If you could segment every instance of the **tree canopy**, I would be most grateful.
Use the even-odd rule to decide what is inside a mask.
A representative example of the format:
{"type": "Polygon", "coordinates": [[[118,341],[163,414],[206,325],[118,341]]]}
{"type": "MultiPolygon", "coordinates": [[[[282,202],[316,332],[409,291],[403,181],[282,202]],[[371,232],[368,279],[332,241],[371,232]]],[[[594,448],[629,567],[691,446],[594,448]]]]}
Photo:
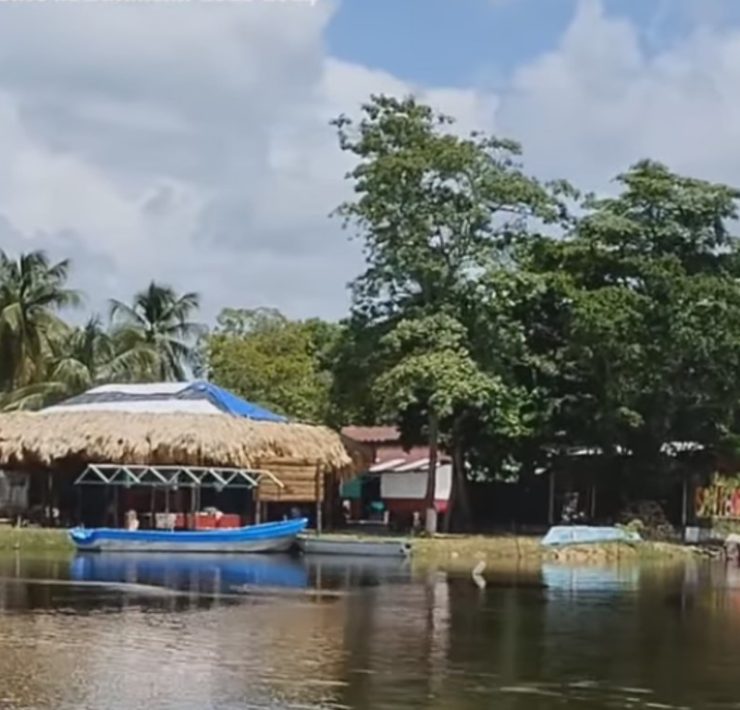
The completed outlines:
{"type": "Polygon", "coordinates": [[[371,96],[356,118],[341,116],[333,122],[341,149],[354,160],[347,179],[354,191],[335,214],[363,247],[367,267],[351,281],[351,308],[341,323],[291,319],[272,308],[224,308],[209,333],[198,324],[199,297],[153,282],[129,302],[112,302],[109,323],[93,316],[82,326],[69,325],[64,314],[80,304],[80,294],[69,285],[70,262],[54,263],[40,251],[14,257],[0,252],[0,408],[36,407],[101,382],[183,378],[197,368],[217,383],[292,418],[334,424],[398,423],[409,443],[429,442],[454,457],[462,483],[469,473],[526,477],[548,465],[554,450],[589,446],[610,457],[627,453],[642,476],[672,471],[662,452],[671,442],[690,442],[709,451],[734,451],[740,447],[740,253],[736,227],[740,190],[676,172],[650,159],[639,161],[617,176],[608,194],[580,193],[564,180],[545,183],[526,172],[518,143],[482,133],[462,135],[452,120],[413,98],[371,96]]]}
{"type": "Polygon", "coordinates": [[[247,398],[275,411],[300,420],[324,423],[330,418],[330,391],[332,382],[328,357],[340,327],[319,320],[291,321],[274,309],[227,309],[219,315],[217,328],[206,338],[206,357],[209,376],[221,385],[247,398]]]}

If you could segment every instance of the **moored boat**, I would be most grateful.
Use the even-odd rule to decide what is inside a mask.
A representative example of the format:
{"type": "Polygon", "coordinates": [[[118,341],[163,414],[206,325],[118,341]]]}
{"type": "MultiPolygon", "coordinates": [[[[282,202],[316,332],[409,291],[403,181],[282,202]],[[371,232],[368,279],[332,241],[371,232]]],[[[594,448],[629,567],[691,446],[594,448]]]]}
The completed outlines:
{"type": "Polygon", "coordinates": [[[299,547],[304,554],[319,555],[363,556],[380,557],[406,557],[410,555],[412,545],[406,540],[375,540],[338,535],[332,536],[301,535],[297,538],[299,547]]]}
{"type": "Polygon", "coordinates": [[[231,529],[179,532],[155,530],[131,530],[104,528],[75,528],[69,531],[71,539],[79,551],[156,552],[259,553],[288,551],[294,546],[297,535],[305,529],[308,521],[303,518],[283,522],[267,523],[231,529]]]}
{"type": "Polygon", "coordinates": [[[547,546],[577,545],[584,544],[617,542],[636,543],[641,541],[640,535],[636,532],[617,527],[573,526],[552,526],[540,544],[547,546]]]}

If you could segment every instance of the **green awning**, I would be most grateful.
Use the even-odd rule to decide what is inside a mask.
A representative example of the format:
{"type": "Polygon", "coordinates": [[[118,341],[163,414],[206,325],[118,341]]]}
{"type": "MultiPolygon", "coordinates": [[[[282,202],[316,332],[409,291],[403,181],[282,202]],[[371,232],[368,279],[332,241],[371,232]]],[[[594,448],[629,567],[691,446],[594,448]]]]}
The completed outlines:
{"type": "Polygon", "coordinates": [[[361,499],[363,479],[363,475],[342,483],[340,487],[340,496],[344,499],[357,500],[361,499]]]}

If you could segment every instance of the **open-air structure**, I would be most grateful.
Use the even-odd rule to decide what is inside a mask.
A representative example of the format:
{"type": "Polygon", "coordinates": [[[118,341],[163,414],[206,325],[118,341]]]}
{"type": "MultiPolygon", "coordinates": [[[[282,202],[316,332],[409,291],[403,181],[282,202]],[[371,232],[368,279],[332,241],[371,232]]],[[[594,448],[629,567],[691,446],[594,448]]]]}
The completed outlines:
{"type": "Polygon", "coordinates": [[[246,523],[282,517],[290,507],[302,506],[302,513],[313,513],[317,525],[332,512],[339,483],[364,465],[365,453],[358,445],[326,427],[291,422],[205,382],[136,385],[109,385],[93,389],[61,404],[35,413],[8,413],[0,415],[0,467],[15,486],[26,486],[26,505],[29,510],[56,511],[63,521],[93,525],[110,523],[110,516],[119,521],[124,510],[133,508],[153,516],[174,511],[193,514],[205,507],[226,508],[246,523]]]}

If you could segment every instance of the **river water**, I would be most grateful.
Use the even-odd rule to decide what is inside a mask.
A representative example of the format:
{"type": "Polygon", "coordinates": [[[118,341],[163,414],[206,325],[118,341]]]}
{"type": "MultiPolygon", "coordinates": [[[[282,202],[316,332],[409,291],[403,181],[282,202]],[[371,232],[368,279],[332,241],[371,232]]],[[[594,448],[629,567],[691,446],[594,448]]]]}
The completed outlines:
{"type": "Polygon", "coordinates": [[[169,708],[184,710],[263,708],[410,708],[532,710],[548,708],[603,709],[740,708],[740,578],[738,570],[707,564],[667,567],[566,567],[561,565],[486,571],[487,587],[480,590],[468,575],[452,576],[436,572],[412,573],[407,564],[330,559],[307,562],[284,557],[176,557],[103,555],[61,558],[0,557],[0,708],[150,710],[169,708]]]}

